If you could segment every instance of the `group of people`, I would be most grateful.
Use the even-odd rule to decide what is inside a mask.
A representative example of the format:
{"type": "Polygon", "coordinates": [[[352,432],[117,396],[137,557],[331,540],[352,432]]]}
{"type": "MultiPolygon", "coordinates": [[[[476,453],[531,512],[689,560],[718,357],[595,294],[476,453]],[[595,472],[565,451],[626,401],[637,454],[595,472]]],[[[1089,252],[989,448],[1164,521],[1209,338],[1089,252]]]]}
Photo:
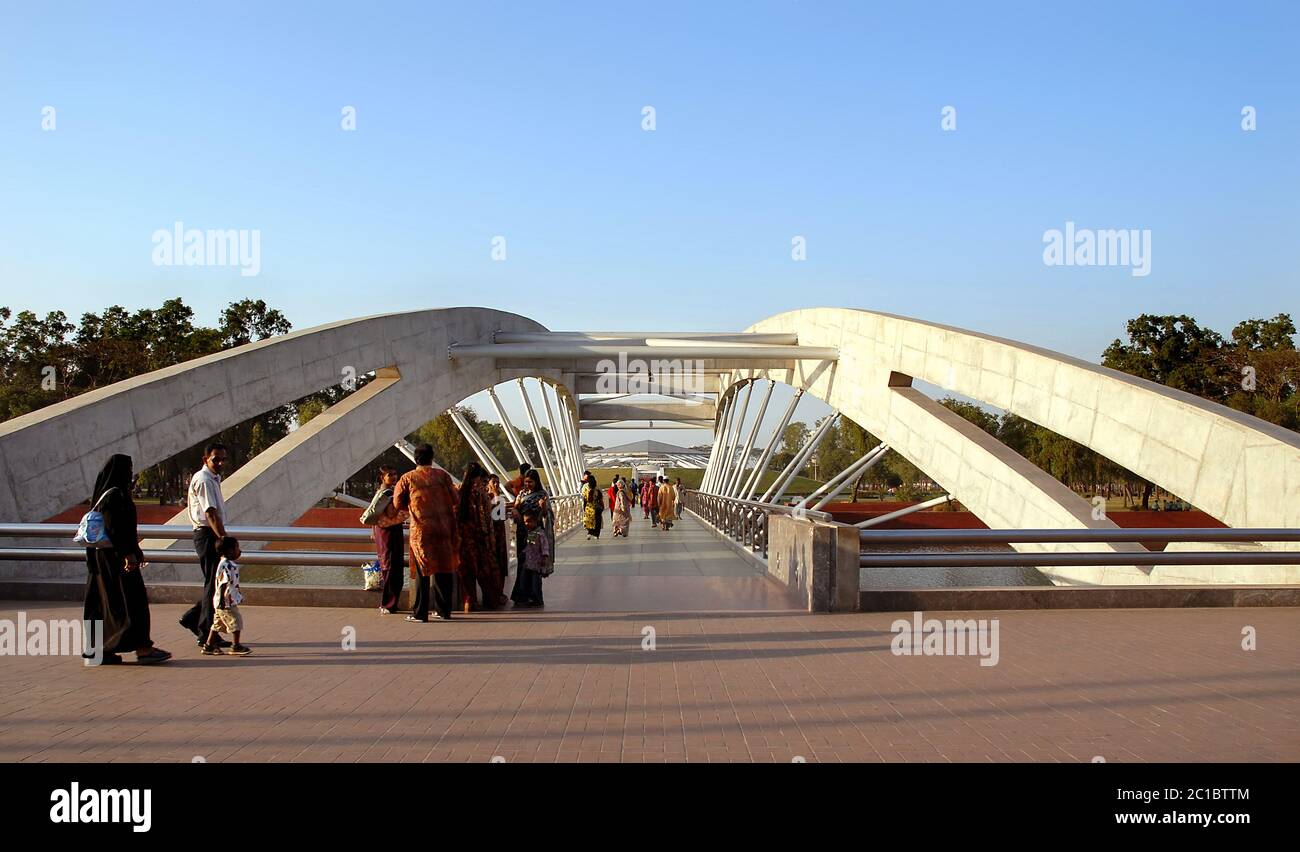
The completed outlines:
{"type": "Polygon", "coordinates": [[[614,537],[627,537],[633,509],[639,504],[644,508],[644,517],[652,522],[652,527],[666,531],[670,530],[677,519],[683,486],[680,477],[674,483],[662,476],[631,479],[616,474],[609,488],[602,491],[594,475],[589,471],[584,471],[582,479],[583,521],[588,539],[599,538],[603,524],[604,506],[608,505],[612,521],[614,537]]]}
{"type": "Polygon", "coordinates": [[[416,586],[410,621],[449,620],[454,609],[466,612],[500,609],[510,602],[520,608],[543,607],[542,579],[552,573],[556,520],[538,470],[522,464],[518,477],[504,485],[477,462],[469,463],[458,486],[446,471],[433,465],[433,448],[426,443],[415,449],[416,469],[400,476],[392,467],[381,467],[380,487],[360,520],[373,528],[382,583],[380,614],[397,612],[405,579],[404,525],[410,525],[411,576],[416,586]],[[517,561],[516,579],[509,595],[504,592],[509,571],[507,518],[514,520],[517,561]]]}
{"type": "MultiPolygon", "coordinates": [[[[459,486],[444,469],[435,466],[433,448],[425,443],[414,450],[415,469],[400,476],[394,467],[381,466],[379,488],[361,520],[372,528],[382,579],[380,613],[398,612],[407,568],[404,529],[410,527],[410,574],[415,586],[410,621],[449,620],[455,608],[464,612],[498,609],[513,601],[515,608],[543,607],[542,579],[553,572],[555,517],[538,471],[525,464],[505,487],[476,462],[469,463],[459,486]],[[504,590],[509,571],[507,518],[515,520],[517,566],[515,582],[508,597],[504,590]]],[[[147,592],[141,573],[144,562],[132,492],[135,480],[131,456],[114,454],[97,476],[91,495],[92,510],[101,513],[107,546],[86,547],[88,579],[83,609],[85,624],[104,623],[101,664],[121,664],[124,653],[135,652],[138,663],[163,663],[173,655],[153,644],[147,592]]],[[[220,478],[228,461],[228,449],[218,442],[204,448],[202,467],[192,476],[187,491],[187,512],[203,581],[202,595],[178,621],[193,634],[202,655],[248,655],[253,651],[241,642],[244,623],[240,610],[239,541],[228,533],[220,478]]],[[[87,647],[86,659],[98,657],[87,647]]]]}

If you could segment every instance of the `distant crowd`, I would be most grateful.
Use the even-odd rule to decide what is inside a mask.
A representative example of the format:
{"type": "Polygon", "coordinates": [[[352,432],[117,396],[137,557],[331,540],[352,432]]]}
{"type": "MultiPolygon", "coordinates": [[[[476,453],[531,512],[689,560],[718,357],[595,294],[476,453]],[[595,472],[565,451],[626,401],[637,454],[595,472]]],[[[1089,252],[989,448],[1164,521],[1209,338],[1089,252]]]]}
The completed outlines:
{"type": "Polygon", "coordinates": [[[609,488],[602,491],[595,477],[589,472],[584,472],[582,492],[584,504],[584,525],[588,539],[599,538],[603,523],[604,506],[608,505],[611,517],[614,537],[627,537],[633,509],[640,503],[645,518],[651,522],[653,528],[669,531],[677,519],[683,486],[680,477],[671,483],[665,476],[646,477],[630,480],[619,474],[615,475],[609,488]]]}

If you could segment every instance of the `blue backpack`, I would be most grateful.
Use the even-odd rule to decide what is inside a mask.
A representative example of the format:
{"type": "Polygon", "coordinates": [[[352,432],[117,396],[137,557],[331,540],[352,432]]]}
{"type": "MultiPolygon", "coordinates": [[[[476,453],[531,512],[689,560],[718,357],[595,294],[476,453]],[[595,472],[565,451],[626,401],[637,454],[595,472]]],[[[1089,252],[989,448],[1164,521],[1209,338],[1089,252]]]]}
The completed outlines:
{"type": "Polygon", "coordinates": [[[80,520],[78,530],[73,539],[74,543],[85,547],[102,549],[111,548],[112,544],[106,532],[103,515],[99,510],[99,506],[109,494],[118,489],[109,487],[100,497],[93,506],[80,520]]]}

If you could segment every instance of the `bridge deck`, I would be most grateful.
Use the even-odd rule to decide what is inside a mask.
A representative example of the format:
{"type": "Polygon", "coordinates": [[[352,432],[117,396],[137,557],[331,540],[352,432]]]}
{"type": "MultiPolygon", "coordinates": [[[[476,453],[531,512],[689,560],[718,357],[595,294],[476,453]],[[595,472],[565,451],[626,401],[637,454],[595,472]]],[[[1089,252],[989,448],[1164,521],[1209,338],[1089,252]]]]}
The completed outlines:
{"type": "MultiPolygon", "coordinates": [[[[418,626],[368,610],[246,607],[246,641],[256,648],[251,658],[202,657],[175,621],[183,606],[154,606],[155,638],[178,656],[165,666],[84,668],[76,658],[0,656],[0,761],[35,761],[486,761],[498,755],[510,761],[955,761],[1272,761],[1300,759],[1300,612],[1286,609],[1008,612],[970,614],[1000,620],[1000,662],[984,668],[973,657],[901,657],[890,654],[890,614],[717,613],[587,614],[530,611],[482,614],[418,626]],[[1258,629],[1259,651],[1240,650],[1242,625],[1258,629]],[[347,626],[356,628],[356,650],[342,651],[339,640],[347,626]],[[656,649],[641,649],[646,626],[656,628],[656,649]]],[[[75,618],[76,606],[0,603],[0,618],[15,619],[20,605],[30,618],[75,618]]]]}
{"type": "Polygon", "coordinates": [[[596,612],[709,612],[742,610],[787,611],[800,609],[800,602],[783,587],[767,579],[755,565],[693,518],[684,515],[668,532],[655,529],[636,511],[627,538],[614,538],[607,511],[600,539],[587,539],[581,529],[559,543],[555,574],[544,583],[548,610],[596,612]]]}

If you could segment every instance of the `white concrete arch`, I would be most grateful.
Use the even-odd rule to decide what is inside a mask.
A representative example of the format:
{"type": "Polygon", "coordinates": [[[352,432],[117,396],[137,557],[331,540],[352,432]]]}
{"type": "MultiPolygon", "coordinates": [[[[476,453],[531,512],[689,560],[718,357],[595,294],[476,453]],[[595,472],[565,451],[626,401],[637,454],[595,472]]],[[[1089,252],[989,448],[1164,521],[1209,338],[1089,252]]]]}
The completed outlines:
{"type": "MultiPolygon", "coordinates": [[[[1011,412],[1083,444],[1190,502],[1232,527],[1300,527],[1300,436],[1245,414],[1166,387],[1058,353],[1004,339],[902,317],[854,309],[818,308],[786,312],[754,324],[749,331],[798,334],[799,345],[837,347],[840,359],[827,370],[824,362],[798,361],[792,370],[739,370],[731,378],[770,377],[807,390],[876,435],[933,478],[991,528],[1114,528],[1112,521],[1094,519],[1091,504],[991,436],[910,386],[914,377],[1011,412]]],[[[1087,582],[1296,582],[1294,567],[1205,567],[1055,569],[1054,578],[1087,582]]],[[[1107,549],[1134,550],[1134,546],[1117,544],[1107,549]]],[[[1085,545],[1055,545],[1071,549],[1090,549],[1085,545]]]]}
{"type": "MultiPolygon", "coordinates": [[[[534,332],[546,329],[526,317],[484,308],[450,308],[366,317],[324,325],[254,343],[130,379],[0,424],[0,516],[29,523],[42,520],[87,498],[96,473],[110,453],[129,453],[140,470],[242,421],[341,381],[350,369],[356,376],[376,371],[375,380],[321,414],[229,476],[225,488],[230,524],[281,525],[291,523],[336,485],[401,438],[456,403],[505,379],[490,360],[449,360],[449,344],[490,342],[497,331],[534,332]]],[[[578,407],[555,373],[544,368],[533,373],[560,388],[574,418],[578,407]]]]}

